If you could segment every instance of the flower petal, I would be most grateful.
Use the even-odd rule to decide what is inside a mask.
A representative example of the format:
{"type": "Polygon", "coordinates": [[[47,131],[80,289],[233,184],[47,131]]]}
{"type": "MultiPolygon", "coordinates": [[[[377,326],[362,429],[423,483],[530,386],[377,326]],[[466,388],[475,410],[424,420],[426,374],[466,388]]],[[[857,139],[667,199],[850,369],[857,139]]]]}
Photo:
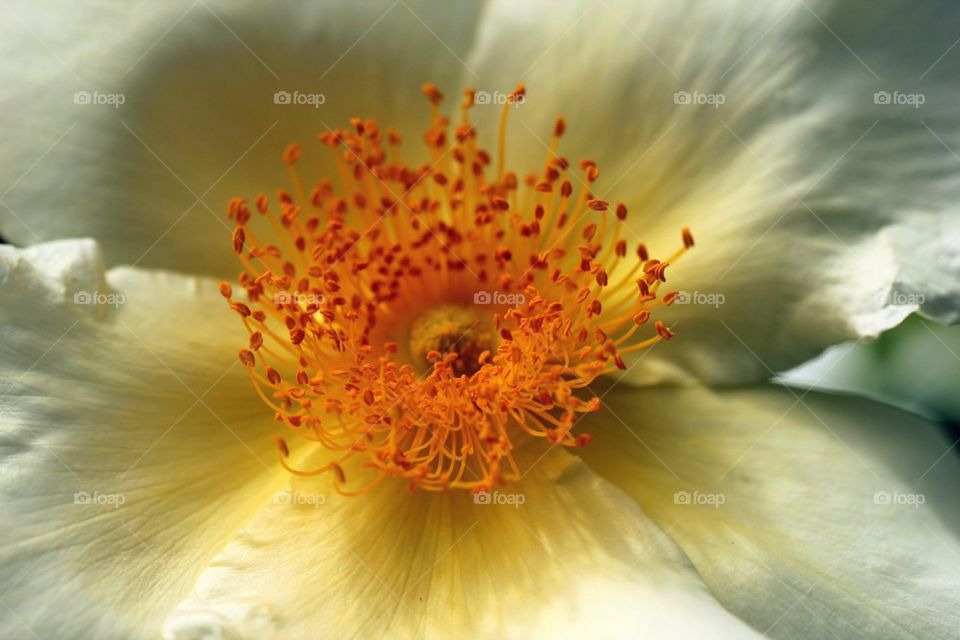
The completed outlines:
{"type": "Polygon", "coordinates": [[[199,570],[284,477],[275,467],[276,457],[270,437],[270,417],[253,393],[242,366],[234,366],[237,340],[229,316],[218,322],[210,307],[224,308],[212,281],[119,269],[104,275],[100,251],[92,241],[59,241],[22,250],[0,245],[0,494],[0,598],[0,637],[156,637],[163,617],[189,591],[199,570]]]}
{"type": "Polygon", "coordinates": [[[960,515],[955,496],[960,483],[960,465],[936,426],[912,415],[870,401],[771,387],[716,392],[698,388],[625,389],[612,391],[604,398],[610,412],[591,428],[595,440],[582,456],[595,470],[633,496],[688,554],[712,591],[727,608],[770,637],[954,638],[960,619],[955,603],[960,594],[960,515]]]}
{"type": "Polygon", "coordinates": [[[782,375],[779,379],[793,386],[839,391],[881,400],[933,418],[960,424],[960,397],[957,392],[960,375],[960,327],[939,325],[915,316],[884,334],[874,342],[847,343],[827,350],[822,356],[782,375]]]}
{"type": "MultiPolygon", "coordinates": [[[[654,257],[665,258],[681,245],[681,228],[690,226],[698,246],[668,269],[668,287],[689,295],[659,316],[677,329],[677,339],[648,353],[627,377],[635,383],[690,375],[716,384],[758,380],[806,360],[833,343],[889,329],[914,310],[951,323],[960,319],[960,182],[956,178],[960,136],[954,98],[960,54],[954,49],[958,11],[945,3],[872,6],[857,10],[842,2],[698,2],[694,1],[525,3],[523,10],[507,0],[494,3],[484,20],[470,64],[484,80],[480,88],[505,90],[521,79],[529,88],[525,102],[510,111],[509,153],[514,166],[526,171],[541,166],[555,116],[564,114],[568,127],[559,152],[574,161],[587,156],[600,164],[601,177],[592,190],[599,197],[629,205],[630,243],[645,241],[654,257]]],[[[489,130],[500,109],[478,108],[479,128],[489,130]]]]}
{"type": "Polygon", "coordinates": [[[172,638],[221,633],[243,638],[348,637],[500,638],[625,637],[687,638],[701,636],[737,638],[756,637],[754,632],[716,605],[671,541],[645,518],[633,502],[563,451],[554,450],[538,460],[531,456],[528,474],[521,483],[490,494],[490,503],[477,503],[466,491],[444,495],[407,491],[401,483],[386,481],[369,494],[346,499],[326,489],[327,483],[297,483],[268,504],[214,562],[198,584],[195,594],[170,620],[165,633],[172,638]]]}
{"type": "Polygon", "coordinates": [[[109,264],[135,264],[233,276],[235,271],[224,213],[227,198],[290,187],[290,179],[280,159],[284,146],[295,139],[304,143],[303,175],[336,175],[326,163],[330,154],[314,137],[329,127],[345,127],[350,116],[376,116],[384,125],[405,127],[407,136],[417,136],[429,121],[429,107],[418,88],[430,80],[454,90],[480,5],[467,1],[446,4],[441,12],[421,0],[358,3],[347,0],[284,6],[282,11],[256,2],[210,1],[103,5],[21,2],[6,6],[0,45],[10,73],[0,92],[5,106],[0,125],[10,160],[5,169],[12,182],[0,187],[5,207],[0,207],[0,232],[19,245],[63,237],[94,236],[103,244],[109,264]],[[275,92],[288,92],[288,103],[275,104],[275,92]]]}

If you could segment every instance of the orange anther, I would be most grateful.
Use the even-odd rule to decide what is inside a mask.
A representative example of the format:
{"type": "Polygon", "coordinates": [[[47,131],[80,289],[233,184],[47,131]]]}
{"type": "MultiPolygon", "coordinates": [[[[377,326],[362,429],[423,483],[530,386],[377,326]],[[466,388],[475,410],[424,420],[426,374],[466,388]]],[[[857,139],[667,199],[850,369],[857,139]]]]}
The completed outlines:
{"type": "Polygon", "coordinates": [[[668,328],[663,322],[657,321],[655,324],[655,328],[658,335],[664,339],[669,340],[676,334],[668,328]]]}
{"type": "Polygon", "coordinates": [[[293,166],[298,161],[302,154],[301,148],[298,144],[294,143],[288,145],[285,149],[283,155],[283,163],[289,166],[293,166]]]}
{"type": "Polygon", "coordinates": [[[558,117],[555,122],[554,129],[554,136],[561,137],[564,133],[566,129],[566,122],[562,117],[558,117]]]}
{"type": "Polygon", "coordinates": [[[245,349],[243,349],[238,352],[238,356],[241,362],[246,366],[251,367],[255,365],[255,358],[252,352],[245,349]]]}
{"type": "Polygon", "coordinates": [[[284,458],[289,458],[290,452],[288,445],[282,437],[274,435],[273,438],[274,442],[278,449],[280,453],[284,458]]]}
{"type": "Polygon", "coordinates": [[[427,97],[431,104],[435,105],[439,105],[443,98],[443,95],[437,86],[433,83],[428,82],[421,85],[421,90],[427,97]]]}

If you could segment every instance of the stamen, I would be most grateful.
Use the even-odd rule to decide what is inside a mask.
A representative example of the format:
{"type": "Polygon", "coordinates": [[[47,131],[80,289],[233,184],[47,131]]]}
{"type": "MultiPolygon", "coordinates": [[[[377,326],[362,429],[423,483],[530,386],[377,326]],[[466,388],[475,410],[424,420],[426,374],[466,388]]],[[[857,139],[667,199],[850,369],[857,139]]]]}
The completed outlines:
{"type": "Polygon", "coordinates": [[[498,145],[497,181],[502,181],[503,177],[505,160],[507,127],[509,112],[510,108],[518,102],[523,100],[525,96],[526,90],[524,84],[518,84],[514,91],[509,94],[502,108],[499,126],[498,145]]]}
{"type": "Polygon", "coordinates": [[[643,243],[631,251],[622,236],[628,212],[624,203],[610,203],[590,190],[601,174],[596,162],[582,159],[577,166],[556,154],[567,123],[557,118],[543,169],[522,180],[505,168],[507,124],[510,107],[526,95],[522,84],[511,93],[501,113],[495,174],[491,179],[491,155],[479,147],[469,117],[476,92],[465,90],[456,127],[439,110],[444,95],[430,83],[422,86],[432,113],[425,140],[431,161],[413,166],[400,160],[401,134],[368,119],[319,135],[336,165],[336,182],[324,179],[306,189],[296,166],[304,151],[290,144],[281,157],[290,174],[292,190],[256,195],[254,214],[243,198],[230,199],[227,216],[236,223],[231,242],[244,269],[236,285],[245,293],[243,301],[234,299],[235,287],[221,282],[220,292],[248,330],[250,338],[237,354],[261,398],[285,429],[330,451],[329,462],[316,469],[293,468],[287,439],[275,437],[282,465],[298,476],[331,473],[338,491],[351,496],[368,490],[387,477],[404,478],[411,489],[482,491],[523,476],[512,452],[519,439],[536,438],[567,447],[588,446],[591,434],[576,433],[578,417],[601,407],[585,388],[600,375],[628,368],[623,357],[674,337],[671,327],[650,319],[659,307],[672,305],[678,292],[659,293],[670,265],[694,245],[690,230],[682,229],[682,246],[664,261],[652,259],[643,243]]]}

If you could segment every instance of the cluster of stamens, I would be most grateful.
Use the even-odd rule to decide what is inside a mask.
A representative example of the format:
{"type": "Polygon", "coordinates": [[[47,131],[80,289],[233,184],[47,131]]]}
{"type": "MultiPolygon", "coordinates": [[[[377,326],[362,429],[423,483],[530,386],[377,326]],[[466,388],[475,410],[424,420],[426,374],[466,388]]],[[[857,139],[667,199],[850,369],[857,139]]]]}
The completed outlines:
{"type": "Polygon", "coordinates": [[[523,475],[512,453],[516,440],[529,436],[576,448],[590,443],[590,434],[575,433],[578,415],[599,410],[601,401],[584,389],[600,375],[627,368],[622,357],[674,336],[664,323],[649,320],[656,307],[672,304],[677,292],[660,293],[668,265],[694,244],[685,228],[681,248],[664,262],[650,258],[643,243],[630,250],[622,235],[628,208],[596,198],[590,190],[600,171],[592,160],[580,160],[578,173],[556,150],[566,124],[558,118],[544,168],[522,180],[504,169],[506,126],[510,106],[525,95],[520,85],[503,106],[497,162],[479,146],[469,117],[475,91],[466,90],[457,126],[440,114],[441,92],[431,84],[423,86],[433,115],[425,138],[432,160],[415,168],[400,162],[401,135],[370,120],[351,119],[351,128],[319,135],[337,163],[337,184],[323,179],[307,193],[296,167],[302,149],[290,144],[282,157],[291,174],[293,189],[256,197],[252,209],[242,197],[230,200],[227,214],[236,223],[232,244],[244,268],[238,280],[246,301],[234,300],[233,287],[221,282],[221,292],[249,331],[249,344],[238,353],[260,395],[281,423],[299,437],[317,442],[330,452],[329,461],[314,470],[294,468],[285,438],[275,437],[283,464],[292,473],[309,476],[332,471],[339,492],[362,493],[390,475],[408,480],[410,488],[486,490],[523,475]],[[363,478],[346,477],[347,462],[359,457],[363,478]],[[265,242],[253,229],[273,228],[265,242]]]}

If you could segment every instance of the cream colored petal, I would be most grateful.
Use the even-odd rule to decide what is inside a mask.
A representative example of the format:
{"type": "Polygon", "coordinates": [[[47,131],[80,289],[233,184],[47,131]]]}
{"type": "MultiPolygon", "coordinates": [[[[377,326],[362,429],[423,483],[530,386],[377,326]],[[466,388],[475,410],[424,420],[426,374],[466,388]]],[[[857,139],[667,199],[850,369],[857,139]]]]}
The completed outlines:
{"type": "Polygon", "coordinates": [[[781,379],[790,385],[854,393],[886,402],[938,419],[960,424],[960,327],[939,325],[928,320],[914,316],[873,342],[848,343],[832,348],[816,359],[784,374],[781,379]]]}
{"type": "Polygon", "coordinates": [[[270,435],[270,416],[250,390],[250,381],[236,361],[236,323],[226,313],[212,281],[121,269],[104,274],[102,256],[93,241],[59,241],[22,250],[0,245],[0,520],[0,638],[156,638],[164,615],[191,589],[198,572],[285,476],[277,473],[270,435]]]}
{"type": "Polygon", "coordinates": [[[864,400],[768,387],[725,391],[668,388],[616,390],[605,397],[610,412],[592,425],[594,444],[583,450],[583,458],[592,468],[628,493],[687,553],[713,593],[731,611],[771,638],[955,638],[960,621],[956,605],[960,592],[960,514],[955,497],[960,483],[960,464],[938,427],[910,414],[864,400]]]}
{"type": "Polygon", "coordinates": [[[0,92],[5,107],[0,122],[8,158],[0,191],[6,207],[0,206],[0,232],[20,245],[64,237],[91,236],[102,242],[109,264],[125,263],[235,276],[224,211],[227,198],[291,187],[280,156],[285,144],[299,140],[304,146],[303,172],[311,181],[333,173],[316,133],[348,125],[349,116],[376,116],[383,124],[405,128],[408,140],[416,140],[429,121],[429,108],[418,88],[428,80],[454,91],[481,4],[469,2],[445,3],[442,9],[421,0],[362,2],[329,0],[271,6],[253,2],[208,1],[104,3],[14,2],[4,4],[0,48],[9,70],[0,92]],[[277,91],[290,94],[290,104],[275,104],[277,91]]]}
{"type": "Polygon", "coordinates": [[[631,500],[563,451],[555,450],[538,461],[528,457],[529,471],[522,482],[491,494],[490,503],[477,503],[466,491],[443,495],[407,491],[401,483],[386,481],[370,494],[345,499],[330,491],[326,482],[298,483],[268,503],[201,577],[194,595],[167,623],[167,638],[192,638],[205,633],[242,638],[383,637],[422,638],[565,638],[570,637],[749,638],[757,635],[717,605],[668,536],[651,524],[631,500]]]}
{"type": "MultiPolygon", "coordinates": [[[[573,161],[589,156],[602,167],[594,194],[629,205],[630,245],[643,240],[661,260],[680,246],[682,227],[690,226],[698,246],[667,270],[668,288],[686,292],[688,304],[677,304],[661,316],[676,327],[677,339],[650,352],[627,376],[633,383],[692,375],[715,384],[757,380],[809,359],[829,345],[892,327],[914,310],[951,323],[960,319],[960,227],[958,165],[960,130],[955,103],[960,56],[954,48],[960,11],[949,3],[858,5],[840,2],[657,1],[547,2],[516,3],[504,0],[489,9],[469,63],[481,75],[480,89],[505,91],[521,80],[528,86],[526,101],[510,112],[509,157],[521,173],[541,165],[555,116],[567,117],[567,131],[559,150],[573,161]]],[[[477,108],[481,130],[490,131],[499,109],[477,108]]]]}

